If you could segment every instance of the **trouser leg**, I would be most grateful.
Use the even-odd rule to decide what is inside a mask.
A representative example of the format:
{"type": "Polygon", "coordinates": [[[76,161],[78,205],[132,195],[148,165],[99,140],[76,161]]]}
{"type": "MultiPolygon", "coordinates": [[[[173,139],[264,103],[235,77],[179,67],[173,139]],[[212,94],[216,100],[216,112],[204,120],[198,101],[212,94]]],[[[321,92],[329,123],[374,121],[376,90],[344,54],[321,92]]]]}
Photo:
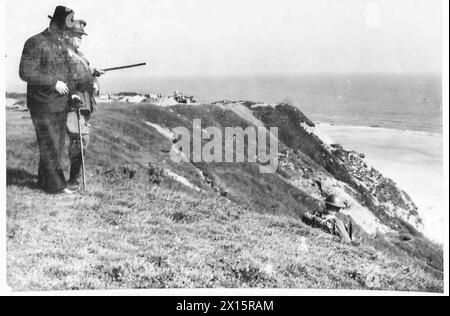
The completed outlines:
{"type": "Polygon", "coordinates": [[[49,193],[56,193],[61,191],[66,187],[66,183],[63,170],[61,163],[62,154],[65,140],[65,129],[67,114],[65,113],[31,113],[32,120],[34,125],[38,144],[39,146],[40,157],[38,175],[38,187],[49,193]]]}

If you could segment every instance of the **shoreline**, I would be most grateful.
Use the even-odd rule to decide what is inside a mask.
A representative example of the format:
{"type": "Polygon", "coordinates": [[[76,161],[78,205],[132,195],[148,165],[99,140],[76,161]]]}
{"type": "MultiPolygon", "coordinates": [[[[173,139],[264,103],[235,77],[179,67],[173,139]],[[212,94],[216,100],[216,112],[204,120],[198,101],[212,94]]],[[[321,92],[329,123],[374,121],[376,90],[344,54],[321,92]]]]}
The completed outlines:
{"type": "Polygon", "coordinates": [[[392,129],[379,127],[337,125],[326,123],[316,123],[317,129],[348,150],[354,150],[365,155],[365,161],[379,171],[385,176],[391,179],[404,191],[409,195],[418,208],[419,214],[424,223],[423,234],[435,242],[444,243],[445,237],[444,222],[445,224],[443,160],[443,135],[421,131],[392,129]]]}
{"type": "Polygon", "coordinates": [[[381,132],[405,132],[420,135],[426,136],[443,138],[444,134],[414,129],[403,129],[393,128],[378,126],[356,125],[351,125],[339,124],[324,122],[314,122],[315,125],[320,128],[321,126],[327,128],[334,128],[332,127],[341,128],[355,129],[370,130],[377,130],[381,132]]]}

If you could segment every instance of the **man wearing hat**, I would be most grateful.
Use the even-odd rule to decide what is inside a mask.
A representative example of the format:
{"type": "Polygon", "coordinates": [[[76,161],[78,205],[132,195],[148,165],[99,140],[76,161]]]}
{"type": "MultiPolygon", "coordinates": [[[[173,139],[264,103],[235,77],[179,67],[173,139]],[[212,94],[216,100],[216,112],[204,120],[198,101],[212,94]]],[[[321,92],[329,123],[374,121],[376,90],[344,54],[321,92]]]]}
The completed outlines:
{"type": "Polygon", "coordinates": [[[336,216],[344,206],[344,204],[339,197],[335,194],[329,194],[325,200],[325,209],[320,212],[308,212],[303,215],[302,220],[303,222],[312,227],[319,228],[326,232],[340,237],[341,241],[345,243],[352,243],[352,233],[353,227],[351,222],[346,226],[341,219],[336,216]]]}
{"type": "Polygon", "coordinates": [[[80,131],[78,125],[78,120],[80,119],[81,132],[84,152],[85,152],[89,141],[89,131],[88,122],[91,114],[94,110],[95,101],[94,95],[98,90],[98,86],[95,78],[104,73],[103,71],[95,68],[91,70],[90,63],[79,49],[81,45],[82,37],[86,35],[84,28],[87,24],[84,20],[74,20],[74,22],[68,30],[66,40],[68,49],[69,65],[69,85],[70,95],[69,102],[71,109],[68,115],[67,124],[67,129],[70,140],[69,153],[69,158],[71,163],[69,185],[78,187],[82,164],[82,157],[80,137],[80,131]],[[81,114],[79,118],[76,112],[79,110],[81,114]]]}
{"type": "Polygon", "coordinates": [[[61,162],[62,154],[64,149],[66,133],[66,123],[68,110],[69,90],[68,84],[69,78],[69,69],[67,49],[64,39],[64,32],[73,25],[74,11],[64,6],[57,6],[53,16],[49,16],[50,24],[46,30],[28,39],[25,44],[23,49],[19,73],[21,79],[27,83],[27,102],[31,117],[35,128],[40,154],[38,177],[38,187],[49,193],[64,193],[71,194],[75,191],[68,190],[61,162]]]}

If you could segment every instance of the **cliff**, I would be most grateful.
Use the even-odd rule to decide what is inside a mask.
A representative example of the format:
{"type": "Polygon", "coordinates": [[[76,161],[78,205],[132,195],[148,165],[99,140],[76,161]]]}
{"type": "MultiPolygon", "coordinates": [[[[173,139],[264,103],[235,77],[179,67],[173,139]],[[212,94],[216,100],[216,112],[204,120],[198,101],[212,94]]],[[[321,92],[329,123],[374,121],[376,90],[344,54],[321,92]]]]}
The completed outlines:
{"type": "Polygon", "coordinates": [[[37,164],[37,150],[31,123],[27,113],[9,112],[7,124],[8,204],[8,279],[13,288],[26,289],[43,287],[47,289],[80,288],[167,287],[301,287],[380,289],[442,291],[442,249],[421,235],[421,224],[414,201],[393,182],[365,163],[363,154],[349,151],[319,133],[312,122],[296,107],[286,104],[268,105],[251,102],[225,102],[210,104],[161,107],[150,104],[107,103],[99,106],[91,122],[93,126],[87,161],[89,191],[76,198],[50,197],[40,192],[33,186],[37,164]],[[213,126],[223,131],[228,127],[278,127],[278,168],[275,173],[260,173],[261,161],[236,163],[216,162],[191,162],[175,163],[171,157],[175,128],[182,127],[192,131],[194,119],[201,119],[202,128],[213,126]],[[342,245],[335,238],[301,223],[300,218],[304,212],[323,208],[323,198],[332,192],[344,196],[347,206],[343,213],[355,223],[357,240],[353,246],[342,245]],[[47,262],[56,256],[56,265],[48,271],[47,262]],[[65,266],[71,262],[75,264],[73,269],[65,266]],[[38,248],[46,255],[37,256],[38,248]],[[84,260],[89,263],[78,266],[84,260]]]}

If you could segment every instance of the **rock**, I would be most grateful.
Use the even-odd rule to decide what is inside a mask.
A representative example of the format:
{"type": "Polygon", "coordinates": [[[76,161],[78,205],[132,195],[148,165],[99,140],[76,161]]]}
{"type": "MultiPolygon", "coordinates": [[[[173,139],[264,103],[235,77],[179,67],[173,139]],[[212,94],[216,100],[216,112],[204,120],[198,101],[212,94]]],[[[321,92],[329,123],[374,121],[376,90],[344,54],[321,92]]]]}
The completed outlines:
{"type": "Polygon", "coordinates": [[[343,146],[339,144],[333,143],[335,144],[331,144],[331,147],[335,149],[342,150],[343,150],[343,146]]]}

